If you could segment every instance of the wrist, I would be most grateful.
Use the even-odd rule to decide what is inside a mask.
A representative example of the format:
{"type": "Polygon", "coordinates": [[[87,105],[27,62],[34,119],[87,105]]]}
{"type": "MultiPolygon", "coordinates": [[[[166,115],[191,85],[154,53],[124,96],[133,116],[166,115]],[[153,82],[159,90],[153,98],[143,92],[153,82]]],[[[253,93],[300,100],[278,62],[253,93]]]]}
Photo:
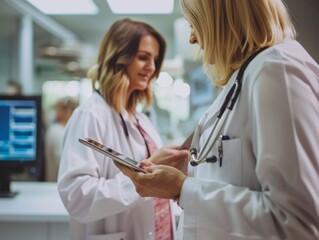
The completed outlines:
{"type": "Polygon", "coordinates": [[[187,177],[188,176],[182,175],[181,178],[179,189],[179,194],[174,197],[173,200],[173,201],[177,203],[178,206],[182,208],[180,205],[180,200],[182,188],[185,181],[187,177]]]}

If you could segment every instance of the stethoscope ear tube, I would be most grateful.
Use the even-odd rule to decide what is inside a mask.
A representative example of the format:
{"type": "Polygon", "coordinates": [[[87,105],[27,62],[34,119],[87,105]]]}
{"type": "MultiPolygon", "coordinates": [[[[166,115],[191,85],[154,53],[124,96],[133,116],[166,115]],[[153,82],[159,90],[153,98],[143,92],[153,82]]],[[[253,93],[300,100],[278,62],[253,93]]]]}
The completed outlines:
{"type": "MultiPolygon", "coordinates": [[[[217,118],[219,118],[220,119],[223,115],[233,96],[233,94],[236,88],[236,84],[233,84],[233,85],[227,94],[223,103],[219,111],[217,118]]],[[[236,100],[237,99],[234,99],[234,103],[236,100]]]]}

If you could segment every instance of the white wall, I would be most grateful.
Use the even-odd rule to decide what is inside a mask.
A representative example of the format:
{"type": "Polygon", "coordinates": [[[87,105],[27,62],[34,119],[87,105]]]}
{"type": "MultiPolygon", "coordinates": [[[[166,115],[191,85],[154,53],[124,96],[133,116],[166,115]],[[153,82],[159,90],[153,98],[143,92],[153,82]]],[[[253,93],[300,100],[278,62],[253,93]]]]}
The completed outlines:
{"type": "Polygon", "coordinates": [[[15,52],[14,49],[15,49],[13,41],[8,41],[1,39],[0,40],[0,93],[2,93],[3,92],[6,85],[6,82],[11,78],[17,78],[17,73],[14,64],[15,57],[14,59],[15,52]]]}

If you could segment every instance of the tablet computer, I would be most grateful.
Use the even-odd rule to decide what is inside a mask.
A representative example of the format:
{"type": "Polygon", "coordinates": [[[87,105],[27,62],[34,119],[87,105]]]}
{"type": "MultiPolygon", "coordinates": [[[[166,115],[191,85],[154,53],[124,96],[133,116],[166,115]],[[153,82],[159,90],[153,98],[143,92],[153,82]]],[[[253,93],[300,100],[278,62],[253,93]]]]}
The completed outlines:
{"type": "Polygon", "coordinates": [[[136,171],[147,173],[147,171],[139,167],[138,166],[139,163],[136,161],[127,157],[120,153],[112,149],[107,147],[100,143],[92,139],[88,138],[79,138],[80,143],[81,143],[109,157],[113,160],[130,168],[136,171]]]}
{"type": "Polygon", "coordinates": [[[185,140],[180,146],[180,149],[190,149],[191,144],[193,139],[194,133],[193,131],[185,140]]]}

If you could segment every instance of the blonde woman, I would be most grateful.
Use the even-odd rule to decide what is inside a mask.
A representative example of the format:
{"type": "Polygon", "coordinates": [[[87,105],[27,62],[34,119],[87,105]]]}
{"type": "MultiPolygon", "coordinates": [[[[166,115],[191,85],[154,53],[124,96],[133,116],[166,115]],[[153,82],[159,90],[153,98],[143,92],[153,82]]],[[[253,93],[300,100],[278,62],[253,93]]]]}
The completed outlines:
{"type": "Polygon", "coordinates": [[[202,50],[204,67],[207,73],[223,90],[199,123],[192,140],[190,161],[195,167],[195,177],[188,177],[186,173],[172,167],[166,162],[161,162],[161,150],[155,154],[144,164],[149,173],[142,175],[119,165],[123,172],[132,179],[138,192],[143,196],[153,196],[165,198],[175,198],[184,210],[180,221],[177,239],[219,240],[242,239],[278,239],[312,240],[319,239],[319,147],[319,66],[295,39],[295,31],[284,3],[280,0],[180,0],[182,10],[192,29],[189,40],[191,44],[198,44],[202,50]],[[155,165],[150,162],[162,163],[167,165],[155,165]]]}
{"type": "MultiPolygon", "coordinates": [[[[136,193],[135,188],[130,179],[123,175],[109,158],[79,143],[78,139],[84,137],[93,139],[129,157],[139,161],[149,157],[158,148],[162,145],[160,137],[145,114],[136,112],[136,105],[141,102],[150,105],[152,101],[151,80],[158,76],[164,59],[166,44],[160,33],[147,24],[127,19],[122,19],[115,22],[105,34],[100,47],[97,64],[88,74],[92,81],[95,92],[85,103],[75,110],[67,126],[63,151],[59,172],[58,189],[62,200],[71,217],[71,232],[73,240],[129,240],[146,239],[155,240],[159,239],[172,240],[175,233],[173,211],[167,199],[142,198],[136,193]]],[[[181,152],[171,149],[172,154],[176,153],[185,158],[187,151],[181,152]]]]}

